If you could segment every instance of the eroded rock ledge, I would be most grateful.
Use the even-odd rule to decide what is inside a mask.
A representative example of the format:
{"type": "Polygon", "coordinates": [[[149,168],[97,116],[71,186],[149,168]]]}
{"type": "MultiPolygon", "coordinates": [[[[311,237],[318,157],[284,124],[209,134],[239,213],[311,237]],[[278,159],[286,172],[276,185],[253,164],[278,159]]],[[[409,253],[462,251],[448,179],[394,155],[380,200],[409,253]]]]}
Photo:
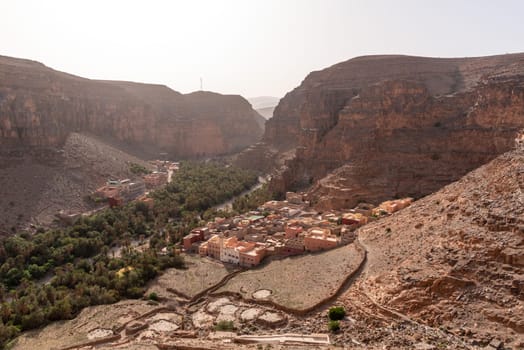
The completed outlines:
{"type": "Polygon", "coordinates": [[[444,59],[401,56],[369,56],[356,58],[310,74],[299,87],[286,95],[275,110],[274,117],[268,121],[263,139],[266,144],[281,151],[296,148],[296,156],[281,169],[272,184],[274,190],[280,191],[313,185],[312,201],[321,202],[325,208],[336,206],[351,207],[360,201],[377,202],[394,197],[410,196],[417,198],[433,192],[513,147],[515,135],[524,125],[524,53],[476,58],[444,59]],[[336,177],[322,178],[337,168],[336,177]],[[337,187],[347,190],[336,191],[337,187]]]}

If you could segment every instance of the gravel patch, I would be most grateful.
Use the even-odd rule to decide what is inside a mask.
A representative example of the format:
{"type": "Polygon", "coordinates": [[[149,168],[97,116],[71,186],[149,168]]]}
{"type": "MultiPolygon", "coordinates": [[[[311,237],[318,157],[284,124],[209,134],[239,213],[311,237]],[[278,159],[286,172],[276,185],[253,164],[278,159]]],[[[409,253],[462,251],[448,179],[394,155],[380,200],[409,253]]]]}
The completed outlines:
{"type": "Polygon", "coordinates": [[[87,338],[90,340],[107,337],[112,335],[114,334],[112,330],[108,329],[98,328],[93,330],[87,334],[87,338]]]}

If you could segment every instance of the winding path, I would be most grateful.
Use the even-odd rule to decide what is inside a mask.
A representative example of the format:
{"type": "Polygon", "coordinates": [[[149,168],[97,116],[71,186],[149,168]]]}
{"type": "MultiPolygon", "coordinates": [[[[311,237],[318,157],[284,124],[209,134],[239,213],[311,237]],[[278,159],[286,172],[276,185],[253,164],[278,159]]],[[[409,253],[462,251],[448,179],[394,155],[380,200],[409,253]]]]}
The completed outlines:
{"type": "MultiPolygon", "coordinates": [[[[364,290],[361,285],[355,287],[359,293],[366,297],[379,311],[391,317],[399,319],[425,329],[426,331],[430,330],[438,334],[444,338],[450,334],[456,337],[456,341],[457,340],[462,343],[465,348],[470,348],[461,338],[457,336],[453,333],[448,333],[439,328],[429,326],[416,320],[401,312],[392,308],[383,305],[379,303],[364,290]]],[[[358,278],[363,277],[367,274],[369,266],[367,257],[369,256],[370,249],[362,242],[357,238],[355,242],[359,242],[358,243],[366,253],[366,259],[359,274],[355,276],[348,285],[345,291],[349,289],[358,278]]]]}

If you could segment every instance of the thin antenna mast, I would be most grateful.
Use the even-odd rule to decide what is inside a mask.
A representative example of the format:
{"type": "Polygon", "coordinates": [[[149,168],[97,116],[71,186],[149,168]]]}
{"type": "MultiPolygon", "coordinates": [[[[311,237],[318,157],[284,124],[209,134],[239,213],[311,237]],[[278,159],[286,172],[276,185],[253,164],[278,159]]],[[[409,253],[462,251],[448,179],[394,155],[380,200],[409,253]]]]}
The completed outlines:
{"type": "Polygon", "coordinates": [[[200,90],[203,91],[203,80],[201,76],[200,79],[200,90]]]}

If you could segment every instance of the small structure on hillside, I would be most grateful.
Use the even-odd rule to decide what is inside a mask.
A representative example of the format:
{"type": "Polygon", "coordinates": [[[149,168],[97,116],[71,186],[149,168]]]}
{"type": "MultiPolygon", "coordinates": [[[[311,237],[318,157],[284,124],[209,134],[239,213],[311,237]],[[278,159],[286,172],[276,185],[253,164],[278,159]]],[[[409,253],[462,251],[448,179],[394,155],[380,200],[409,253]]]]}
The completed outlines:
{"type": "Polygon", "coordinates": [[[122,180],[109,180],[106,185],[99,188],[92,195],[95,200],[107,200],[111,207],[118,206],[136,199],[145,193],[145,186],[143,182],[137,181],[132,182],[130,179],[124,179],[122,180]]]}

